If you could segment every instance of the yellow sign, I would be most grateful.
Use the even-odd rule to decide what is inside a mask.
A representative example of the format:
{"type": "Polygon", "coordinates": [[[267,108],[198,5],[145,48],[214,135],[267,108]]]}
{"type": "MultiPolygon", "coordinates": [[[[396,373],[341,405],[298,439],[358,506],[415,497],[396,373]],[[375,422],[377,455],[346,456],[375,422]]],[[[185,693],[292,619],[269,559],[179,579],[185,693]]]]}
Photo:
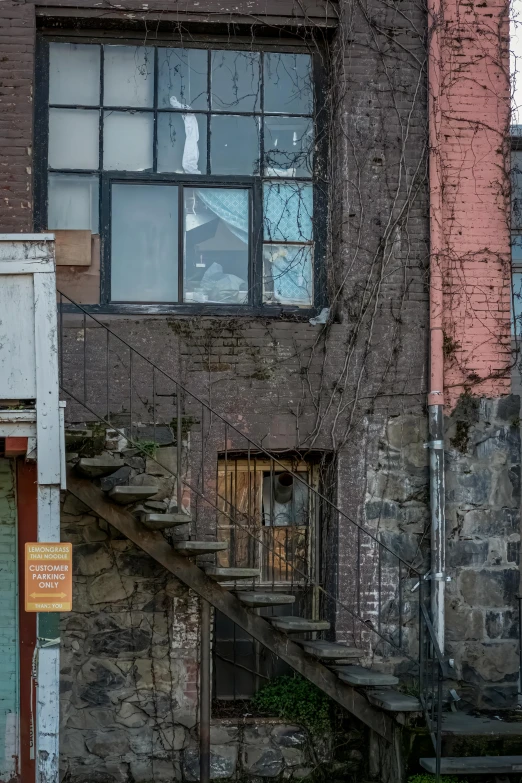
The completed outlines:
{"type": "Polygon", "coordinates": [[[25,612],[68,612],[72,610],[72,543],[25,543],[25,612]]]}

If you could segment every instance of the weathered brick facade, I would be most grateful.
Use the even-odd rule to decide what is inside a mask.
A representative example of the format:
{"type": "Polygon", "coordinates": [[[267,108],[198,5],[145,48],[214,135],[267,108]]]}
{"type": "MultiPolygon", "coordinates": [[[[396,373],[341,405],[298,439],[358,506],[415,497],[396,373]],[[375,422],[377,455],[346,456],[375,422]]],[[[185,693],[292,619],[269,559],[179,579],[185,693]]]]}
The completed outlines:
{"type": "MultiPolygon", "coordinates": [[[[240,2],[231,9],[211,0],[197,14],[185,3],[159,2],[101,6],[82,1],[38,5],[7,2],[0,11],[3,27],[0,43],[0,93],[2,104],[0,229],[5,232],[33,232],[33,108],[36,29],[61,26],[97,36],[97,27],[150,36],[155,23],[165,38],[181,19],[185,25],[218,23],[218,32],[228,35],[226,22],[237,23],[237,34],[250,35],[252,25],[284,25],[288,35],[303,33],[295,23],[306,7],[305,24],[314,31],[331,63],[331,129],[329,133],[329,250],[326,264],[332,320],[325,328],[300,317],[110,316],[111,328],[268,450],[319,449],[336,456],[336,502],[346,516],[381,534],[385,544],[421,570],[428,568],[429,487],[425,398],[427,393],[429,288],[427,87],[424,67],[427,18],[420,4],[407,0],[396,10],[377,0],[363,6],[346,3],[240,2]]],[[[477,703],[487,706],[507,705],[514,696],[517,621],[514,616],[519,532],[519,441],[514,412],[519,400],[504,404],[497,399],[510,392],[509,380],[502,376],[479,386],[476,393],[493,399],[476,400],[472,420],[465,419],[466,438],[448,446],[451,477],[448,486],[449,569],[454,580],[448,592],[448,639],[457,661],[456,676],[477,703]],[[495,585],[480,596],[470,587],[474,580],[495,585]],[[502,668],[491,674],[492,657],[503,657],[502,668]],[[491,665],[471,661],[486,656],[491,665]]],[[[143,660],[151,658],[145,635],[166,649],[180,633],[195,634],[194,615],[179,629],[180,614],[171,608],[161,619],[161,630],[149,630],[158,595],[189,601],[177,582],[169,592],[150,563],[100,529],[97,521],[64,507],[65,533],[77,537],[79,564],[75,613],[64,619],[65,754],[71,783],[95,780],[82,766],[86,757],[111,781],[148,781],[149,768],[130,744],[143,740],[131,708],[121,711],[121,701],[129,702],[126,675],[136,651],[133,627],[143,635],[143,660]],[[105,714],[107,731],[116,733],[131,761],[108,763],[106,750],[94,741],[89,688],[97,689],[117,674],[118,680],[105,714]],[[92,598],[103,578],[122,585],[121,603],[92,598]],[[122,657],[114,646],[120,637],[132,642],[122,657]]],[[[465,199],[472,184],[451,170],[448,183],[449,256],[466,256],[459,268],[448,267],[448,299],[459,313],[451,322],[452,349],[448,357],[449,400],[453,406],[463,390],[462,362],[466,373],[495,373],[506,368],[505,344],[509,327],[506,262],[506,212],[500,189],[475,191],[472,208],[465,199]]],[[[341,518],[332,522],[327,534],[328,583],[343,603],[354,606],[354,527],[341,518]]],[[[458,142],[445,137],[444,156],[458,170],[463,139],[467,143],[466,165],[477,134],[488,148],[488,160],[480,166],[479,186],[503,171],[501,116],[490,139],[490,129],[465,130],[458,142]]],[[[375,603],[375,552],[363,552],[360,567],[363,602],[369,618],[375,603]]],[[[361,638],[361,628],[338,604],[336,637],[348,641],[361,638]]],[[[196,663],[176,680],[177,691],[194,698],[196,663]]],[[[71,354],[82,349],[74,339],[80,322],[72,317],[64,320],[71,354]]],[[[174,733],[175,753],[191,746],[190,731],[174,733]]],[[[72,424],[85,423],[85,411],[70,403],[67,416],[72,424]]],[[[447,427],[451,439],[460,415],[458,406],[447,427]]],[[[74,273],[61,271],[66,294],[74,273]]],[[[491,123],[501,109],[488,103],[491,123]]],[[[372,652],[380,652],[373,636],[366,635],[372,652]]],[[[447,136],[461,132],[458,117],[447,136]]],[[[469,96],[465,88],[453,97],[460,102],[469,96]]],[[[159,741],[147,722],[150,742],[159,741]]],[[[410,642],[415,646],[417,630],[412,626],[410,642]]],[[[117,387],[110,402],[118,409],[117,387]]],[[[82,285],[76,276],[75,295],[82,285]]]]}

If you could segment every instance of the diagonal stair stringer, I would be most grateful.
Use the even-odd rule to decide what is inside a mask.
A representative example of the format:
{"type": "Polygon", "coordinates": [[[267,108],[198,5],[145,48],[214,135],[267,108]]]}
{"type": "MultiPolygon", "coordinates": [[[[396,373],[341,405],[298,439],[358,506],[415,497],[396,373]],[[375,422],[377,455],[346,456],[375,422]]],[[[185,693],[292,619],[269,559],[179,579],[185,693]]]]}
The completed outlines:
{"type": "MultiPolygon", "coordinates": [[[[149,530],[130,513],[123,508],[108,501],[104,493],[85,478],[78,477],[71,469],[67,472],[67,488],[70,493],[85,504],[98,516],[105,520],[190,588],[299,673],[305,677],[352,714],[389,742],[392,742],[398,721],[380,709],[369,704],[365,697],[354,688],[341,682],[337,676],[318,661],[308,658],[299,645],[291,641],[285,633],[276,630],[262,617],[244,607],[234,595],[211,579],[195,564],[175,551],[160,532],[149,530]]],[[[400,722],[400,713],[397,717],[400,722]]]]}

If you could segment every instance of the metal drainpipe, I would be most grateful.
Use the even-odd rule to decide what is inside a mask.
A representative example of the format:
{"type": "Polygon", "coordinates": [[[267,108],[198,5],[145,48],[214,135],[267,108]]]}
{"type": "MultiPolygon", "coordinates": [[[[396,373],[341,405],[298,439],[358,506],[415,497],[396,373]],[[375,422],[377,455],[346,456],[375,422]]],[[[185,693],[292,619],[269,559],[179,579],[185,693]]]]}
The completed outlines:
{"type": "Polygon", "coordinates": [[[443,252],[443,185],[440,154],[441,104],[440,98],[441,70],[441,55],[440,36],[442,8],[440,0],[428,0],[429,26],[428,67],[429,163],[430,210],[430,378],[428,398],[429,424],[431,527],[431,596],[432,619],[440,650],[444,652],[445,615],[444,611],[445,575],[445,502],[443,420],[444,389],[443,330],[443,271],[441,267],[443,252]]]}
{"type": "Polygon", "coordinates": [[[200,783],[209,783],[210,779],[210,724],[211,702],[211,610],[208,601],[201,599],[201,640],[200,663],[200,725],[199,729],[200,741],[200,783]]]}

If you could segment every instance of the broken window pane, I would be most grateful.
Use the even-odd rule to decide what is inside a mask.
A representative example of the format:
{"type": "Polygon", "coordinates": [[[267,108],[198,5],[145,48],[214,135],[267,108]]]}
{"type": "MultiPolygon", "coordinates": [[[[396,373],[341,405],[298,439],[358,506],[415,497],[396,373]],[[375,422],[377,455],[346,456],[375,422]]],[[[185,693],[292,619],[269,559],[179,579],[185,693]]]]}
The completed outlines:
{"type": "Polygon", "coordinates": [[[312,260],[313,256],[312,246],[305,245],[264,244],[263,249],[263,298],[265,303],[280,304],[288,304],[300,306],[310,306],[313,302],[312,260]]]}
{"type": "Polygon", "coordinates": [[[112,188],[111,278],[111,297],[113,301],[144,302],[171,302],[177,300],[178,260],[178,186],[158,185],[115,184],[112,188]]]}
{"type": "Polygon", "coordinates": [[[269,113],[302,114],[311,114],[313,110],[313,100],[311,62],[311,56],[304,54],[274,53],[266,53],[264,57],[264,111],[269,113]]]}
{"type": "Polygon", "coordinates": [[[48,186],[48,212],[47,229],[89,230],[93,233],[98,233],[98,193],[99,189],[98,177],[55,174],[50,174],[48,186]]]}
{"type": "Polygon", "coordinates": [[[208,302],[236,304],[245,304],[248,300],[249,258],[249,191],[245,189],[211,188],[184,188],[185,238],[185,262],[184,269],[185,287],[184,302],[208,302]]]}
{"type": "Polygon", "coordinates": [[[49,168],[62,169],[99,169],[99,110],[49,109],[49,131],[48,162],[49,168]]]}
{"type": "Polygon", "coordinates": [[[259,123],[257,117],[241,116],[227,116],[213,115],[211,119],[211,174],[240,174],[251,175],[259,173],[259,123]]]}
{"type": "Polygon", "coordinates": [[[263,476],[263,525],[268,526],[304,526],[308,524],[308,488],[307,484],[308,474],[301,472],[297,474],[304,480],[305,484],[294,478],[290,472],[279,472],[275,473],[265,472],[263,476]]]}
{"type": "Polygon", "coordinates": [[[170,99],[174,99],[179,103],[194,109],[208,109],[208,54],[207,50],[158,48],[158,108],[169,108],[173,105],[170,99]]]}
{"type": "Polygon", "coordinates": [[[104,46],[104,83],[103,90],[105,106],[134,107],[152,107],[154,91],[154,51],[152,47],[116,46],[104,46]]]}
{"type": "Polygon", "coordinates": [[[49,100],[50,104],[98,106],[100,101],[100,47],[96,45],[90,45],[67,43],[50,43],[49,64],[49,100]]]}
{"type": "Polygon", "coordinates": [[[144,112],[114,112],[105,112],[104,120],[103,155],[103,167],[107,170],[130,171],[143,171],[152,169],[153,161],[153,130],[154,118],[152,113],[144,112]]]}
{"type": "Polygon", "coordinates": [[[170,172],[196,174],[206,174],[207,166],[207,116],[190,113],[169,113],[158,113],[157,142],[157,164],[159,172],[170,172]]]}
{"type": "Polygon", "coordinates": [[[312,240],[313,190],[313,185],[297,183],[268,182],[263,185],[264,240],[280,242],[304,242],[312,240]]]}
{"type": "Polygon", "coordinates": [[[303,177],[311,177],[313,168],[313,124],[311,119],[292,117],[265,117],[265,131],[264,135],[265,157],[264,171],[266,176],[303,177]]]}
{"type": "Polygon", "coordinates": [[[259,110],[260,102],[260,56],[258,52],[212,51],[211,56],[211,87],[212,109],[219,111],[237,111],[246,112],[259,110]]]}

